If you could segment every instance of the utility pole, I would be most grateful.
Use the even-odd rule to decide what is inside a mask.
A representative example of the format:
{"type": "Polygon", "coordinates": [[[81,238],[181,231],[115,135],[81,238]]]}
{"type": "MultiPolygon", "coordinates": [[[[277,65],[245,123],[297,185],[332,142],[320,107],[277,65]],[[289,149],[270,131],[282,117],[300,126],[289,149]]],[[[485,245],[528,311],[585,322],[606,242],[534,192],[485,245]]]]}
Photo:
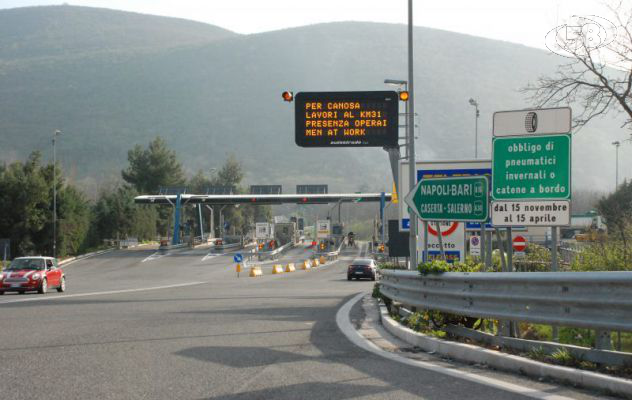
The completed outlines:
{"type": "Polygon", "coordinates": [[[471,98],[469,100],[469,104],[475,107],[475,147],[474,145],[475,153],[475,159],[479,158],[478,157],[478,121],[480,114],[478,106],[479,106],[478,102],[475,99],[471,98]]]}
{"type": "Polygon", "coordinates": [[[618,158],[619,151],[620,141],[616,141],[611,143],[616,147],[616,165],[615,174],[616,178],[615,183],[616,181],[615,188],[615,192],[618,188],[618,177],[619,161],[618,163],[619,157],[618,158]]]}
{"type": "MultiPolygon", "coordinates": [[[[408,0],[408,84],[409,92],[408,123],[408,149],[409,157],[408,161],[409,169],[409,190],[413,189],[416,183],[416,167],[414,126],[415,128],[414,115],[414,81],[413,58],[413,0],[408,0]]],[[[410,218],[409,237],[410,269],[416,269],[418,264],[417,255],[417,218],[412,212],[410,218]]],[[[402,193],[402,198],[406,195],[402,193]]]]}
{"type": "Polygon", "coordinates": [[[53,257],[56,257],[56,250],[57,234],[56,230],[57,226],[57,208],[56,171],[56,140],[57,136],[61,135],[61,130],[55,130],[52,140],[53,154],[53,257]]]}

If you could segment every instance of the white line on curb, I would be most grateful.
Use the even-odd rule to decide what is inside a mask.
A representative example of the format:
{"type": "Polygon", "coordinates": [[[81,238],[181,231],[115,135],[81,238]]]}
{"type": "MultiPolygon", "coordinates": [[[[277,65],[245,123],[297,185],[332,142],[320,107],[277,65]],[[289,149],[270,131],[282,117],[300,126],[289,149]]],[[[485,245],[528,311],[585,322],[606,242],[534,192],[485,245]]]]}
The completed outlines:
{"type": "Polygon", "coordinates": [[[388,352],[378,347],[373,343],[363,337],[356,331],[349,318],[349,314],[352,308],[366,293],[360,293],[343,305],[338,311],[336,315],[336,322],[339,328],[352,343],[365,350],[390,360],[444,374],[461,379],[530,397],[532,398],[550,400],[571,400],[571,398],[552,394],[488,377],[478,375],[456,369],[450,369],[430,362],[410,359],[388,352]]]}
{"type": "Polygon", "coordinates": [[[0,302],[0,305],[25,302],[38,301],[57,300],[61,300],[70,298],[106,295],[130,293],[143,291],[147,291],[182,287],[198,285],[208,283],[200,281],[198,282],[191,282],[179,284],[142,288],[128,289],[108,291],[96,292],[82,293],[66,295],[61,295],[54,297],[37,297],[0,302]]]}

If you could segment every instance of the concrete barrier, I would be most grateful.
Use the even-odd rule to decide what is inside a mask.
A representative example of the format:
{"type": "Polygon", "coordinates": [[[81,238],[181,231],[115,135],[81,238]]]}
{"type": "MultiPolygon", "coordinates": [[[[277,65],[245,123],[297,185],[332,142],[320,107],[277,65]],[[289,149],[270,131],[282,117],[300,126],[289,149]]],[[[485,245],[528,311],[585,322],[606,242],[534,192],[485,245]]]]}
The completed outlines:
{"type": "Polygon", "coordinates": [[[325,264],[327,261],[326,257],[324,256],[320,256],[319,260],[320,264],[325,264]]]}
{"type": "Polygon", "coordinates": [[[318,267],[319,263],[318,259],[313,259],[312,262],[312,266],[313,268],[318,267]]]}
{"type": "Polygon", "coordinates": [[[272,274],[281,274],[284,272],[283,267],[281,264],[274,264],[272,270],[272,274]]]}
{"type": "Polygon", "coordinates": [[[308,260],[301,262],[301,268],[302,270],[306,270],[311,269],[311,264],[309,260],[308,260]]]}
{"type": "Polygon", "coordinates": [[[262,270],[260,266],[254,266],[250,268],[250,271],[249,276],[252,277],[262,276],[263,275],[262,270]]]}
{"type": "Polygon", "coordinates": [[[288,263],[285,268],[285,272],[293,272],[295,271],[295,267],[294,263],[288,263]]]}

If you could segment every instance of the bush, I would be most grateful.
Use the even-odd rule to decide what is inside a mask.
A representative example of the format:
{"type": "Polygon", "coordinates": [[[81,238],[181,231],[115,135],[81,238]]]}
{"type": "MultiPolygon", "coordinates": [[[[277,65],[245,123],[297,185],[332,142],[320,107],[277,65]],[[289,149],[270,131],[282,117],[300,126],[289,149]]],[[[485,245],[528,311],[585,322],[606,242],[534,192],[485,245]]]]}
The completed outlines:
{"type": "Polygon", "coordinates": [[[626,253],[623,248],[616,240],[608,239],[608,241],[601,243],[596,243],[586,248],[575,258],[571,264],[571,269],[575,271],[620,271],[631,270],[630,266],[626,265],[626,253]]]}
{"type": "Polygon", "coordinates": [[[429,262],[418,264],[418,270],[421,275],[436,274],[441,274],[445,272],[479,272],[483,269],[483,265],[471,258],[467,258],[465,262],[461,262],[450,264],[443,260],[433,260],[429,262]]]}
{"type": "Polygon", "coordinates": [[[381,297],[380,288],[379,283],[375,283],[373,288],[372,295],[373,298],[380,299],[381,297]]]}

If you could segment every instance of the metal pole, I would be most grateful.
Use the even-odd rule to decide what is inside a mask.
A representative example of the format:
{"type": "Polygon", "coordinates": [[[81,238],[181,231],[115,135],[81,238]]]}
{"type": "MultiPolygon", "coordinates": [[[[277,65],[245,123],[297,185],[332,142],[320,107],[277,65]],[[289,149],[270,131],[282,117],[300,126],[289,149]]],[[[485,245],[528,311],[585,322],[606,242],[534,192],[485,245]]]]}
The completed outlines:
{"type": "MultiPolygon", "coordinates": [[[[410,160],[410,156],[409,147],[410,143],[409,142],[410,137],[409,134],[410,129],[409,128],[409,120],[408,122],[409,114],[409,101],[405,101],[405,121],[406,119],[405,128],[405,133],[406,141],[405,139],[406,151],[406,155],[408,160],[410,160]]],[[[405,83],[404,84],[404,88],[408,93],[408,82],[407,82],[405,83]]],[[[398,189],[397,188],[398,192],[400,191],[399,187],[398,189]]],[[[410,92],[409,95],[410,97],[410,92]]],[[[401,198],[401,193],[400,196],[401,198]]]]}
{"type": "Polygon", "coordinates": [[[181,204],[181,195],[182,194],[178,193],[176,199],[175,209],[174,222],[174,230],[173,234],[172,243],[174,245],[179,244],[180,238],[180,226],[181,204]]]}
{"type": "MultiPolygon", "coordinates": [[[[551,227],[551,258],[552,256],[551,263],[551,268],[552,272],[558,272],[558,261],[557,252],[558,234],[557,227],[551,227]]],[[[559,341],[559,332],[557,326],[552,326],[552,340],[556,342],[559,341]]]]}
{"type": "Polygon", "coordinates": [[[484,266],[484,272],[487,269],[485,264],[486,256],[486,231],[485,222],[481,222],[480,239],[480,259],[482,264],[483,262],[484,266]]]}
{"type": "Polygon", "coordinates": [[[423,245],[423,249],[422,260],[424,263],[428,261],[428,223],[427,221],[423,221],[423,227],[424,233],[423,238],[424,236],[423,245]]]}
{"type": "Polygon", "coordinates": [[[339,201],[338,204],[338,223],[341,224],[341,207],[342,201],[339,201]]]}
{"type": "Polygon", "coordinates": [[[442,235],[440,224],[441,223],[437,221],[435,224],[439,245],[441,259],[446,260],[445,256],[445,252],[443,244],[442,235]]]}
{"type": "Polygon", "coordinates": [[[215,237],[214,226],[214,210],[212,206],[206,205],[207,209],[211,210],[210,211],[209,232],[209,237],[215,237]]]}
{"type": "Polygon", "coordinates": [[[381,222],[381,244],[384,245],[385,243],[385,194],[383,191],[381,194],[380,208],[381,222]]]}
{"type": "MultiPolygon", "coordinates": [[[[414,128],[414,81],[413,58],[413,0],[408,0],[408,67],[409,109],[407,117],[408,119],[407,128],[408,132],[409,170],[409,191],[414,188],[416,181],[416,164],[415,151],[414,128]]],[[[417,218],[411,212],[410,219],[410,233],[409,242],[410,260],[411,268],[416,268],[417,264],[417,218]]],[[[402,199],[404,194],[402,192],[402,199]]]]}
{"type": "Polygon", "coordinates": [[[616,150],[616,180],[615,191],[618,187],[618,170],[619,164],[618,159],[619,159],[618,155],[619,151],[619,146],[617,143],[616,150]]]}
{"type": "Polygon", "coordinates": [[[513,263],[513,254],[512,233],[512,228],[508,226],[507,231],[507,266],[508,272],[514,272],[513,263]]]}
{"type": "Polygon", "coordinates": [[[505,255],[503,240],[500,230],[496,227],[495,230],[497,237],[497,241],[499,249],[501,261],[501,271],[503,272],[507,272],[506,262],[505,255]]]}
{"type": "Polygon", "coordinates": [[[56,179],[56,137],[61,134],[61,131],[57,130],[54,133],[52,141],[53,151],[53,257],[56,257],[56,250],[57,234],[56,230],[57,220],[57,192],[56,188],[57,184],[56,179]]]}
{"type": "Polygon", "coordinates": [[[615,169],[616,173],[616,178],[615,183],[616,181],[615,188],[615,192],[618,187],[618,168],[619,164],[618,159],[618,152],[620,144],[620,142],[618,141],[612,142],[613,145],[615,145],[616,151],[616,165],[615,169]]]}
{"type": "Polygon", "coordinates": [[[492,266],[493,241],[493,231],[489,231],[488,233],[487,231],[487,236],[486,240],[487,244],[486,258],[485,263],[486,269],[490,269],[492,266]]]}
{"type": "Polygon", "coordinates": [[[198,209],[200,228],[200,235],[202,240],[204,240],[204,232],[202,215],[202,211],[201,204],[198,204],[198,209]]]}
{"type": "Polygon", "coordinates": [[[475,109],[475,135],[475,159],[479,158],[478,157],[478,125],[479,113],[478,104],[477,102],[475,109]]]}
{"type": "Polygon", "coordinates": [[[227,206],[225,205],[220,208],[219,222],[220,224],[220,238],[223,239],[224,239],[224,226],[223,209],[227,206]]]}

